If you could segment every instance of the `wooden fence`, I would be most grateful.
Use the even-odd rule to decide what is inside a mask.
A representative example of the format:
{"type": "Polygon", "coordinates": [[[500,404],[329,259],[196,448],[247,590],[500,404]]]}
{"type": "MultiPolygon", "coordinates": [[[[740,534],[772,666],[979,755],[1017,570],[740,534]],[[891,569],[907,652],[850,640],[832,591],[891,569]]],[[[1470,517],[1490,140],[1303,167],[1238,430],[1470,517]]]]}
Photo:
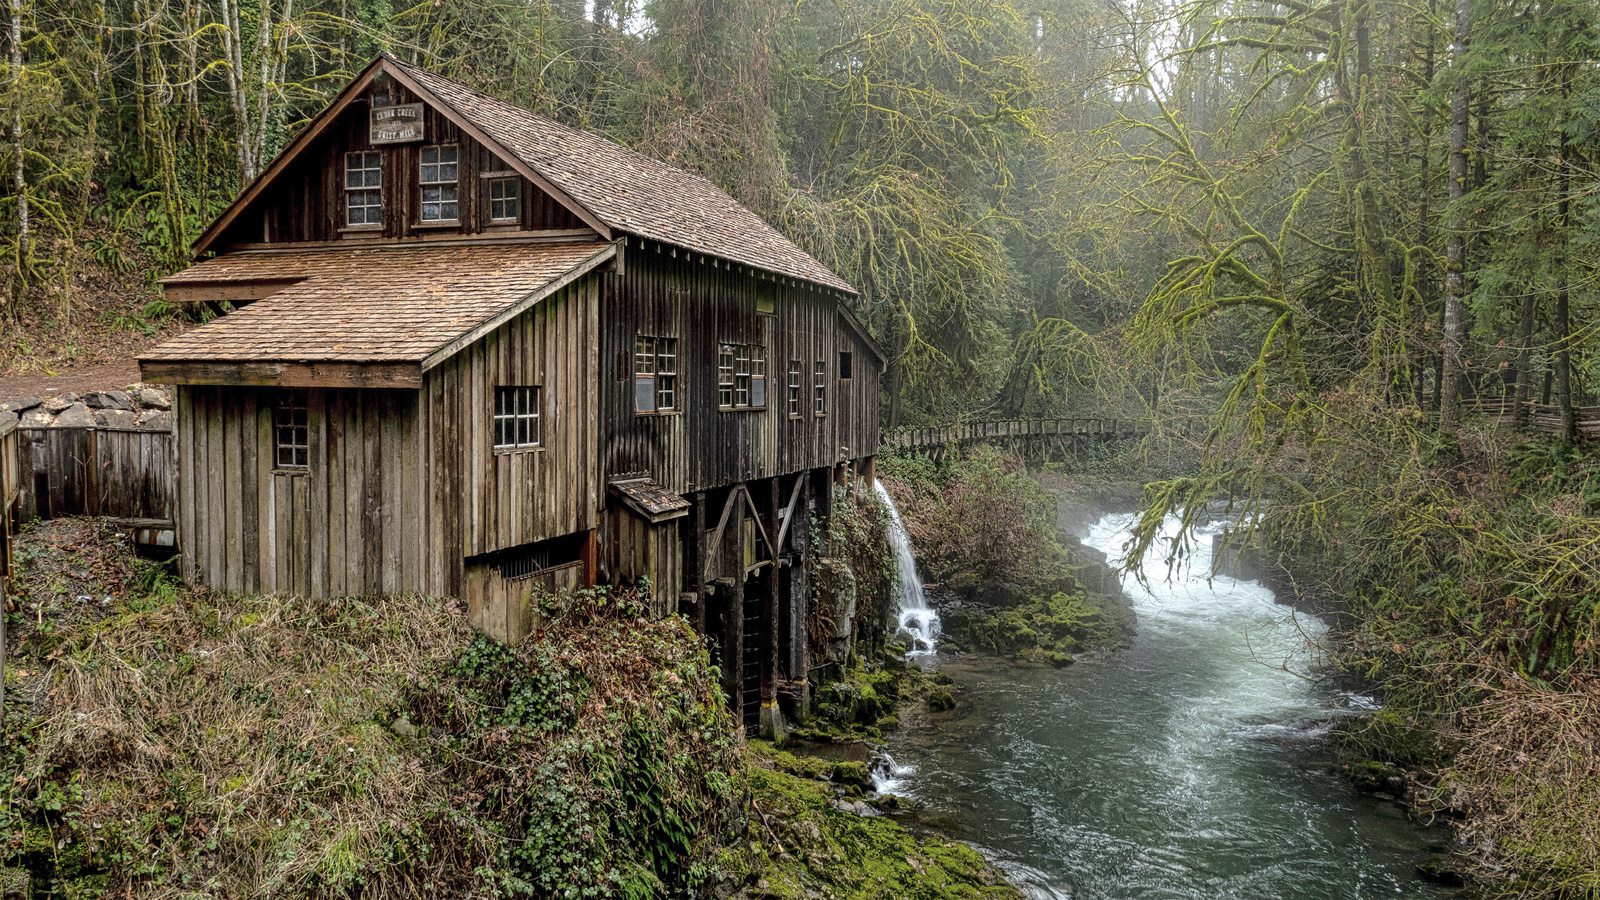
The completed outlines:
{"type": "Polygon", "coordinates": [[[88,428],[19,428],[16,452],[20,477],[19,521],[84,515],[105,517],[132,526],[171,528],[177,464],[171,431],[92,427],[88,428]]]}
{"type": "Polygon", "coordinates": [[[905,428],[881,432],[880,445],[889,450],[915,450],[941,448],[984,442],[1017,441],[1041,445],[1077,446],[1090,443],[1142,436],[1147,430],[1133,423],[1114,419],[1089,418],[1085,419],[1047,419],[982,421],[917,428],[905,428]]]}
{"type": "Polygon", "coordinates": [[[4,700],[4,667],[6,656],[6,637],[4,607],[14,569],[13,540],[17,502],[19,497],[21,478],[17,448],[20,438],[15,415],[6,415],[6,421],[0,424],[0,718],[3,718],[4,700]]]}
{"type": "MultiPolygon", "coordinates": [[[[1524,404],[1528,412],[1526,428],[1530,430],[1551,433],[1561,433],[1561,415],[1559,406],[1528,401],[1524,404]]],[[[1510,424],[1514,418],[1515,400],[1510,398],[1480,398],[1473,403],[1487,419],[1497,420],[1510,424]]],[[[1591,438],[1600,438],[1600,406],[1573,407],[1577,436],[1591,438]]]]}

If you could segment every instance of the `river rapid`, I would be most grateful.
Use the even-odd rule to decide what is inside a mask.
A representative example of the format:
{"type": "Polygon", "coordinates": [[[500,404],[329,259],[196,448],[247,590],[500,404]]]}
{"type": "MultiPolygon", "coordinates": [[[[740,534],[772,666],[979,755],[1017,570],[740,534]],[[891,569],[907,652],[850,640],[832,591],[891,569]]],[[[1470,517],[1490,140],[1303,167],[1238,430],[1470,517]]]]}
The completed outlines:
{"type": "MultiPolygon", "coordinates": [[[[1133,647],[1060,669],[1004,665],[985,657],[924,659],[952,676],[960,687],[958,711],[909,726],[890,739],[889,751],[899,765],[894,788],[925,803],[924,823],[981,847],[1033,897],[1123,900],[1163,898],[1293,900],[1455,896],[1422,880],[1414,866],[1447,836],[1409,821],[1397,805],[1359,794],[1329,768],[1329,721],[1373,704],[1318,678],[1317,642],[1326,626],[1277,602],[1271,591],[1255,582],[1208,576],[1211,543],[1205,538],[1169,580],[1166,563],[1152,560],[1145,588],[1129,577],[1123,581],[1140,619],[1133,647]]],[[[1109,514],[1083,532],[1084,543],[1118,560],[1132,518],[1109,514]]]]}

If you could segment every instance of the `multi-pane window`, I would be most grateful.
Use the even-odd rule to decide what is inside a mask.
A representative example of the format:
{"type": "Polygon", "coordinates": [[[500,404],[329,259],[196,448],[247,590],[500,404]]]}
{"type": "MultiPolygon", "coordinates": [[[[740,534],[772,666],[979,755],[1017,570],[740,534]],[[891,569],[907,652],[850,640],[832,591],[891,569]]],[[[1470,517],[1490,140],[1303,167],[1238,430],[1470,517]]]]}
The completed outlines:
{"type": "Polygon", "coordinates": [[[350,226],[382,226],[381,180],[381,153],[376,151],[359,151],[345,154],[346,207],[347,211],[346,224],[350,226]]]}
{"type": "Polygon", "coordinates": [[[787,406],[788,414],[792,417],[799,417],[802,412],[801,408],[802,396],[802,373],[800,360],[790,360],[788,370],[787,393],[787,406]]]}
{"type": "Polygon", "coordinates": [[[636,412],[640,413],[677,411],[676,388],[677,366],[676,339],[640,335],[635,337],[634,366],[636,412]]]}
{"type": "Polygon", "coordinates": [[[815,363],[814,380],[813,384],[814,390],[814,416],[824,416],[827,412],[827,385],[825,361],[819,360],[815,363]]]}
{"type": "Polygon", "coordinates": [[[457,220],[459,204],[458,185],[458,149],[456,145],[434,145],[421,148],[419,155],[419,181],[422,199],[421,218],[422,222],[445,222],[457,220]]]}
{"type": "Polygon", "coordinates": [[[273,406],[273,417],[276,469],[308,469],[308,437],[307,396],[304,391],[286,391],[279,396],[273,406]]]}
{"type": "Polygon", "coordinates": [[[718,350],[718,393],[719,407],[726,409],[760,408],[765,406],[766,375],[765,346],[758,344],[721,344],[718,350]]]}
{"type": "Polygon", "coordinates": [[[514,222],[520,219],[520,205],[521,183],[519,178],[496,178],[489,181],[490,193],[490,217],[492,222],[514,222]]]}
{"type": "Polygon", "coordinates": [[[514,450],[541,446],[540,388],[536,386],[496,387],[493,421],[495,450],[514,450]]]}

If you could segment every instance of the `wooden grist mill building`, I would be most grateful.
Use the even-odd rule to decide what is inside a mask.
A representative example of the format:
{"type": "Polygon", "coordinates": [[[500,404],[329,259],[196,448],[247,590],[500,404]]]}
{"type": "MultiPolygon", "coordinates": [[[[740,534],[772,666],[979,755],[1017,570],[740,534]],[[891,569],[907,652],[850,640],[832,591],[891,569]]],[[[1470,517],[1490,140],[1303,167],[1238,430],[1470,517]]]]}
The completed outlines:
{"type": "Polygon", "coordinates": [[[878,435],[880,352],[843,303],[852,288],[709,182],[383,55],[344,89],[196,242],[196,265],[164,281],[167,297],[224,313],[141,356],[143,379],[175,386],[179,540],[185,578],[218,589],[316,597],[409,592],[466,598],[474,624],[513,643],[535,627],[534,589],[650,580],[657,612],[687,614],[707,637],[752,727],[784,696],[805,700],[813,520],[826,522],[838,486],[870,476],[878,435]]]}

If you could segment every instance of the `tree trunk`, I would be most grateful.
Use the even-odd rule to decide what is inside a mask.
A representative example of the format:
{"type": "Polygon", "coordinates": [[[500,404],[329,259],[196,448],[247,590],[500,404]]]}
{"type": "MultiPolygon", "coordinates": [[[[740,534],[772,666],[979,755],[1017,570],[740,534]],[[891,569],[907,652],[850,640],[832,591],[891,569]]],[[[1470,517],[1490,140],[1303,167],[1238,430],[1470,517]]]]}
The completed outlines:
{"type": "Polygon", "coordinates": [[[1453,431],[1460,419],[1460,383],[1464,374],[1463,351],[1466,332],[1466,319],[1463,305],[1466,240],[1466,225],[1459,214],[1467,183],[1470,91],[1467,79],[1461,74],[1469,41],[1471,25],[1471,0],[1457,0],[1454,39],[1452,47],[1452,65],[1456,71],[1451,93],[1451,121],[1449,175],[1449,204],[1458,214],[1447,242],[1442,344],[1443,366],[1441,390],[1441,427],[1453,431]]]}
{"type": "Polygon", "coordinates": [[[29,204],[26,189],[25,160],[21,107],[23,70],[22,35],[22,0],[10,0],[10,63],[12,86],[11,96],[12,120],[11,125],[14,161],[13,186],[17,201],[17,234],[18,270],[22,269],[29,252],[29,204]]]}
{"type": "MultiPolygon", "coordinates": [[[[1571,193],[1571,169],[1563,147],[1558,159],[1557,187],[1558,195],[1556,215],[1560,250],[1555,259],[1557,290],[1554,330],[1557,343],[1554,363],[1557,399],[1559,405],[1562,439],[1570,443],[1576,440],[1576,429],[1571,382],[1571,352],[1570,291],[1568,274],[1570,239],[1568,231],[1571,193]]],[[[1567,98],[1570,81],[1565,81],[1562,90],[1563,99],[1567,98]]]]}

